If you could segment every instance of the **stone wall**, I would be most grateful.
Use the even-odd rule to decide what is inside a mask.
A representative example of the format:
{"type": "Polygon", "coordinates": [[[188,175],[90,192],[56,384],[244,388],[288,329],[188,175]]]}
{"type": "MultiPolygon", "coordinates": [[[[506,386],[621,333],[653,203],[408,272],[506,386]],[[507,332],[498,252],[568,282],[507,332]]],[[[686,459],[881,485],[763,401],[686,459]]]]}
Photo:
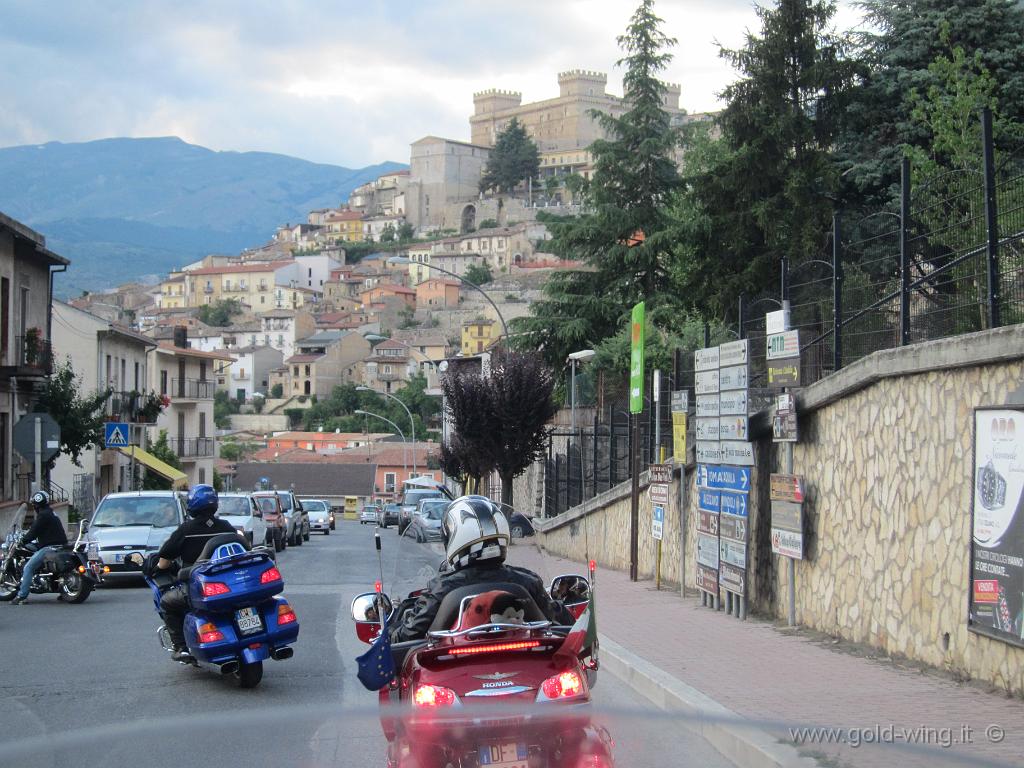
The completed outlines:
{"type": "MultiPolygon", "coordinates": [[[[1024,325],[877,353],[802,391],[798,399],[800,442],[794,447],[794,472],[805,476],[805,559],[796,563],[796,616],[799,624],[990,683],[1018,695],[1024,694],[1024,650],[967,631],[971,523],[973,407],[1021,401],[1018,391],[1024,379],[1024,325]]],[[[774,619],[786,618],[788,582],[784,560],[771,553],[768,475],[780,467],[781,451],[766,434],[769,413],[753,418],[756,462],[750,499],[748,596],[753,612],[774,619]]],[[[553,552],[578,559],[594,556],[603,567],[628,569],[630,486],[628,482],[542,525],[544,542],[553,552]]],[[[694,587],[694,533],[693,452],[683,473],[687,487],[685,525],[679,526],[678,470],[666,516],[662,579],[677,583],[681,567],[688,587],[694,587]],[[681,531],[685,531],[685,562],[679,561],[681,531]]],[[[644,491],[640,506],[639,572],[644,579],[652,575],[654,545],[650,535],[651,508],[644,491]]]]}

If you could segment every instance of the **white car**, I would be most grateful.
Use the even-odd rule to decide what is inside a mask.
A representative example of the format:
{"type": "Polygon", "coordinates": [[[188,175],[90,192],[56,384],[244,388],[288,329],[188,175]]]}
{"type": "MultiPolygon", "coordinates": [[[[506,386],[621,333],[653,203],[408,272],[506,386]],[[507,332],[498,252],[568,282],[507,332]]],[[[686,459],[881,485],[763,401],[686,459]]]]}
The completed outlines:
{"type": "Polygon", "coordinates": [[[310,532],[320,531],[327,535],[335,528],[335,518],[327,501],[316,499],[301,499],[300,502],[304,511],[308,514],[309,528],[310,532]]]}
{"type": "Polygon", "coordinates": [[[262,517],[262,513],[250,494],[244,493],[220,493],[217,516],[231,523],[239,533],[247,538],[251,545],[273,544],[272,538],[268,543],[268,528],[262,517]]]}
{"type": "Polygon", "coordinates": [[[129,557],[136,552],[144,556],[156,551],[185,519],[185,505],[181,494],[173,491],[139,491],[108,494],[103,498],[91,518],[86,540],[89,561],[110,569],[104,575],[104,580],[141,579],[141,570],[129,557]]]}

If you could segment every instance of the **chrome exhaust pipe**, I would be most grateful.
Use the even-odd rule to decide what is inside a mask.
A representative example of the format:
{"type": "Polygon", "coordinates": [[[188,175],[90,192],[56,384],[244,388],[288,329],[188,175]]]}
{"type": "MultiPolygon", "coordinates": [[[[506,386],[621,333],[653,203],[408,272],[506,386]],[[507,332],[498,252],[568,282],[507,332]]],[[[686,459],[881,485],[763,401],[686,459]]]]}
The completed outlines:
{"type": "Polygon", "coordinates": [[[219,670],[222,675],[230,675],[238,672],[240,667],[238,660],[231,660],[220,665],[219,670]]]}
{"type": "Polygon", "coordinates": [[[282,647],[280,648],[276,648],[271,651],[271,658],[275,660],[285,660],[293,657],[295,651],[290,647],[282,647]]]}

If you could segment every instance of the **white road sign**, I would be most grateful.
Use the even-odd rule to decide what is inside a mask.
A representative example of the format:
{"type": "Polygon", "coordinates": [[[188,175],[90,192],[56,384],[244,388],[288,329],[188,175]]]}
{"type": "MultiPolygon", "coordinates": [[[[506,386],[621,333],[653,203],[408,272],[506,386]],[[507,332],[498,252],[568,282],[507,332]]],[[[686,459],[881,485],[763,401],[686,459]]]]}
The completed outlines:
{"type": "Polygon", "coordinates": [[[719,442],[696,441],[696,455],[697,461],[701,463],[716,464],[721,462],[722,458],[721,446],[719,442]]]}
{"type": "Polygon", "coordinates": [[[745,364],[734,366],[719,369],[719,390],[722,391],[747,389],[748,385],[748,366],[745,364]]]}
{"type": "Polygon", "coordinates": [[[744,416],[748,415],[748,393],[745,389],[731,392],[724,392],[719,395],[719,413],[721,416],[732,415],[740,415],[744,416]]]}
{"type": "Polygon", "coordinates": [[[695,375],[695,391],[697,395],[705,395],[717,393],[719,389],[719,370],[715,370],[698,372],[695,375]]]}
{"type": "Polygon", "coordinates": [[[699,349],[695,351],[695,370],[700,371],[717,370],[719,366],[719,347],[712,347],[710,348],[699,349]]]}
{"type": "Polygon", "coordinates": [[[749,439],[749,418],[746,416],[721,416],[719,419],[719,440],[736,440],[745,441],[749,439]]]}
{"type": "Polygon", "coordinates": [[[695,438],[699,441],[716,441],[720,439],[720,427],[718,418],[697,418],[695,428],[695,438]]]}
{"type": "Polygon", "coordinates": [[[767,360],[773,360],[799,356],[800,352],[799,334],[799,330],[793,330],[766,336],[766,354],[767,360]]]}
{"type": "Polygon", "coordinates": [[[747,338],[738,341],[726,343],[719,346],[719,366],[723,368],[736,365],[746,364],[749,359],[749,347],[747,338]]]}
{"type": "Polygon", "coordinates": [[[699,418],[716,417],[719,415],[719,396],[717,393],[712,395],[698,395],[696,399],[696,416],[699,418]]]}
{"type": "Polygon", "coordinates": [[[720,446],[721,456],[720,463],[729,465],[754,466],[753,444],[748,442],[730,441],[721,441],[720,446]]]}

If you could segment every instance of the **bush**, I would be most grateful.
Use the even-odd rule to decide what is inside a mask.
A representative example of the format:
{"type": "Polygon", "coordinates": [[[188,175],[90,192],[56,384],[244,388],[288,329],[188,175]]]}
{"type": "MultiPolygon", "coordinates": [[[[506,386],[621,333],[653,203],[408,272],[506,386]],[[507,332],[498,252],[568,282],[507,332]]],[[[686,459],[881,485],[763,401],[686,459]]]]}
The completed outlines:
{"type": "Polygon", "coordinates": [[[479,229],[487,229],[496,228],[500,226],[497,220],[492,218],[488,218],[481,221],[479,225],[479,229]]]}
{"type": "Polygon", "coordinates": [[[275,383],[271,389],[271,397],[275,399],[282,399],[284,394],[283,389],[283,385],[280,383],[275,383]]]}
{"type": "Polygon", "coordinates": [[[302,423],[305,413],[305,409],[301,408],[286,408],[283,412],[289,419],[290,426],[294,428],[302,423]]]}

